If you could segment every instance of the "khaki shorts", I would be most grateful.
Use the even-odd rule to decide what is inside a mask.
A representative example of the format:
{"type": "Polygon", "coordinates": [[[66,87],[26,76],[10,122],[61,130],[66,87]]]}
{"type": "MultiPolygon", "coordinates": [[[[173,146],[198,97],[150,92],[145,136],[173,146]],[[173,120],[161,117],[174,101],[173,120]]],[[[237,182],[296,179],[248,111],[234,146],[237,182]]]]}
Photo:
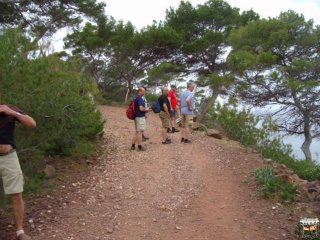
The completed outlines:
{"type": "Polygon", "coordinates": [[[3,185],[5,194],[14,194],[23,192],[23,188],[24,182],[22,173],[18,157],[16,152],[13,152],[5,156],[0,156],[0,177],[2,177],[3,185]]]}
{"type": "Polygon", "coordinates": [[[144,117],[136,117],[134,121],[135,121],[135,129],[137,132],[141,132],[145,131],[146,127],[146,118],[144,117]]]}
{"type": "Polygon", "coordinates": [[[165,112],[161,111],[159,114],[160,119],[161,119],[163,129],[164,128],[169,128],[169,124],[170,116],[168,116],[165,112]]]}
{"type": "Polygon", "coordinates": [[[182,119],[181,124],[182,128],[189,127],[190,129],[193,125],[193,115],[189,115],[183,114],[181,116],[182,119]]]}

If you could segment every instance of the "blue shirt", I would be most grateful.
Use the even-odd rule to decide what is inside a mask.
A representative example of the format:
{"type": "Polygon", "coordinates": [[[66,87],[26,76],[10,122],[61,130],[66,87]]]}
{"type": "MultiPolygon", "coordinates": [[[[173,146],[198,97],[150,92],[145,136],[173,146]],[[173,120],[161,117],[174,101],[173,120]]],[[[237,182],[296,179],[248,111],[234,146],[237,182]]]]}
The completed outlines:
{"type": "Polygon", "coordinates": [[[138,95],[134,101],[135,101],[135,117],[145,117],[145,112],[141,111],[140,110],[140,106],[146,107],[145,106],[145,102],[142,97],[138,95]]]}
{"type": "Polygon", "coordinates": [[[193,110],[189,110],[188,108],[187,99],[191,99],[191,100],[190,104],[192,108],[193,106],[193,93],[189,90],[188,89],[186,90],[182,93],[180,98],[181,104],[181,113],[187,115],[193,115],[193,110]]]}

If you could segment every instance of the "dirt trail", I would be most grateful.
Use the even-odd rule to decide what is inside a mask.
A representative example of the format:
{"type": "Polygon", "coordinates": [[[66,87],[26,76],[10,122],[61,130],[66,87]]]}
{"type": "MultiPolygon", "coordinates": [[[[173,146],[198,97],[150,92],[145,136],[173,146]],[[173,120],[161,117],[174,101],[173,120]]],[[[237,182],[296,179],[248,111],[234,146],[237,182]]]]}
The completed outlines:
{"type": "Polygon", "coordinates": [[[160,145],[160,121],[155,114],[149,114],[147,134],[152,138],[146,145],[148,149],[146,152],[129,152],[131,137],[134,130],[133,123],[124,116],[125,109],[121,108],[104,106],[100,108],[106,121],[106,139],[105,149],[100,157],[100,164],[94,165],[86,178],[74,183],[70,184],[71,191],[61,197],[59,208],[54,210],[53,221],[49,224],[43,224],[40,228],[35,225],[33,233],[35,240],[49,240],[53,239],[70,240],[74,239],[89,240],[99,239],[130,240],[187,240],[218,240],[245,239],[252,240],[295,239],[293,232],[296,221],[288,221],[291,215],[290,209],[274,202],[259,199],[254,190],[245,182],[248,176],[261,161],[258,155],[253,153],[247,153],[245,149],[235,142],[210,138],[199,132],[193,134],[191,145],[180,144],[180,134],[172,134],[173,144],[169,145],[160,145]]]}

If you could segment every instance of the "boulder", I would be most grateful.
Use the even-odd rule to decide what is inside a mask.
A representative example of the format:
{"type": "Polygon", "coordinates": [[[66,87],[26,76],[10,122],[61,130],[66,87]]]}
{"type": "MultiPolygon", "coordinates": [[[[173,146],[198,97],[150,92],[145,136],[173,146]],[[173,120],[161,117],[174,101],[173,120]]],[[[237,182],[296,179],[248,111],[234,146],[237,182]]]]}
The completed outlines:
{"type": "Polygon", "coordinates": [[[308,181],[299,179],[301,180],[295,184],[298,186],[298,190],[301,195],[306,196],[309,201],[313,202],[318,201],[316,202],[320,201],[320,190],[319,181],[308,182],[308,181]]]}
{"type": "Polygon", "coordinates": [[[308,199],[313,202],[314,202],[315,200],[316,202],[319,197],[319,191],[318,193],[317,189],[309,188],[310,189],[306,189],[308,190],[307,195],[308,199]]]}
{"type": "Polygon", "coordinates": [[[56,176],[56,172],[55,168],[51,165],[47,164],[45,168],[44,167],[43,172],[46,178],[52,178],[56,176]]]}
{"type": "Polygon", "coordinates": [[[218,139],[222,140],[221,139],[223,138],[221,133],[217,130],[213,129],[208,129],[207,132],[207,136],[212,137],[218,139]]]}

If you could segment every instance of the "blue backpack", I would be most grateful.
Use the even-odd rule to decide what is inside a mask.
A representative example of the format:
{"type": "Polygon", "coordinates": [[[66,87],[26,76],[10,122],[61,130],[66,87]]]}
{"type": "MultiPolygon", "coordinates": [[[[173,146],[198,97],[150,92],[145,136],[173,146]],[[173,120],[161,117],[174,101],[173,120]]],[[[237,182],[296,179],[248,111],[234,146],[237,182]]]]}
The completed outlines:
{"type": "Polygon", "coordinates": [[[154,100],[152,103],[151,108],[152,109],[154,113],[160,113],[161,109],[160,105],[158,100],[154,100]]]}

